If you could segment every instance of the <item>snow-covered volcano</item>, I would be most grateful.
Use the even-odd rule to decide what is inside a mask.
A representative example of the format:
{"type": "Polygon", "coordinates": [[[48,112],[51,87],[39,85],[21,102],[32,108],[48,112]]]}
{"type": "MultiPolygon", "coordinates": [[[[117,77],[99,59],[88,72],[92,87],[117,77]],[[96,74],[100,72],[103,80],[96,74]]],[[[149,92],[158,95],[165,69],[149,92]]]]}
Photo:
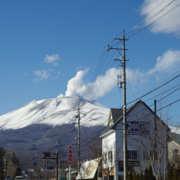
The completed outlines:
{"type": "Polygon", "coordinates": [[[76,117],[78,112],[77,110],[80,106],[81,116],[81,125],[86,127],[99,126],[106,126],[109,113],[109,109],[104,107],[101,105],[93,101],[89,101],[77,96],[65,96],[61,97],[59,96],[56,98],[48,99],[37,101],[33,100],[33,101],[15,110],[4,115],[0,116],[0,130],[14,129],[18,129],[26,127],[35,124],[44,124],[53,126],[59,126],[76,122],[76,117]]]}

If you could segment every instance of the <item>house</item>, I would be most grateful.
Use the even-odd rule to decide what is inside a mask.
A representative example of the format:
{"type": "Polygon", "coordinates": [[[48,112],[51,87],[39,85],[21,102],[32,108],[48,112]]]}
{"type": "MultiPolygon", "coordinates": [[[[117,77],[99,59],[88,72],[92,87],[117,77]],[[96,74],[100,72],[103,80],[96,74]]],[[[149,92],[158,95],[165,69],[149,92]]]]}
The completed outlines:
{"type": "MultiPolygon", "coordinates": [[[[155,116],[155,114],[141,99],[126,110],[127,118],[127,171],[134,171],[140,174],[142,170],[143,174],[144,172],[151,164],[154,174],[159,174],[163,175],[166,171],[165,164],[167,164],[167,157],[166,153],[167,149],[167,132],[170,129],[166,125],[159,117],[155,116]]],[[[111,109],[109,116],[108,124],[104,131],[99,135],[102,139],[102,166],[103,170],[102,173],[103,179],[110,179],[119,180],[123,178],[123,116],[122,118],[123,110],[121,109],[111,109]]]]}
{"type": "Polygon", "coordinates": [[[178,134],[172,133],[169,135],[168,148],[168,160],[171,166],[175,168],[176,169],[180,169],[180,135],[178,134]]]}

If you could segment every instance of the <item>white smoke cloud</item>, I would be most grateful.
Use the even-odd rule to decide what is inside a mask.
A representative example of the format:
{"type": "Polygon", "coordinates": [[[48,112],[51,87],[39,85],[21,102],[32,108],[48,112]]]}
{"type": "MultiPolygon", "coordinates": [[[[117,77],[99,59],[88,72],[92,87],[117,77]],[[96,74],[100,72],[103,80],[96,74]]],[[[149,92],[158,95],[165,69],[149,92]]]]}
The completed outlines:
{"type": "MultiPolygon", "coordinates": [[[[87,83],[83,80],[88,71],[87,69],[85,70],[78,71],[76,75],[71,79],[68,81],[67,90],[65,93],[66,96],[74,96],[79,95],[87,99],[94,100],[104,96],[109,92],[116,86],[117,86],[117,76],[119,73],[119,69],[113,68],[108,69],[105,74],[97,77],[95,81],[87,83]]],[[[168,51],[163,54],[163,55],[158,57],[157,60],[156,64],[149,70],[145,72],[140,71],[139,69],[135,69],[135,70],[127,68],[127,80],[134,85],[136,85],[142,83],[147,83],[150,78],[150,77],[154,76],[158,78],[157,74],[161,75],[161,73],[163,73],[170,72],[173,68],[173,72],[177,71],[178,73],[180,70],[180,51],[176,51],[168,50],[168,51]]]]}
{"type": "MultiPolygon", "coordinates": [[[[85,83],[83,80],[83,79],[87,73],[87,70],[82,70],[78,72],[77,72],[76,76],[71,79],[68,81],[67,90],[65,94],[67,96],[74,96],[79,95],[87,99],[92,99],[94,100],[100,97],[102,97],[106,95],[109,92],[117,85],[117,76],[119,73],[119,69],[113,68],[111,68],[106,71],[105,75],[98,76],[94,82],[85,83]]],[[[144,73],[143,73],[138,70],[133,70],[127,69],[127,79],[132,82],[140,82],[144,81],[144,73]]]]}
{"type": "Polygon", "coordinates": [[[66,96],[83,95],[81,94],[84,92],[86,87],[84,82],[83,79],[86,74],[87,74],[88,70],[86,69],[87,70],[82,70],[78,72],[77,72],[76,76],[69,80],[67,86],[67,91],[65,93],[66,96]]]}
{"type": "Polygon", "coordinates": [[[95,81],[94,83],[89,83],[88,85],[88,89],[90,89],[90,96],[87,90],[86,93],[87,91],[86,97],[89,99],[97,99],[98,97],[102,97],[113,89],[117,83],[116,77],[118,73],[118,69],[114,68],[110,68],[110,69],[106,71],[105,75],[98,76],[95,81]]]}
{"type": "Polygon", "coordinates": [[[77,72],[76,76],[71,79],[68,81],[67,90],[65,94],[67,96],[72,96],[79,95],[87,99],[96,99],[103,96],[111,90],[116,84],[116,80],[115,80],[117,73],[118,70],[114,68],[111,68],[106,72],[104,76],[98,76],[95,81],[96,82],[85,83],[83,80],[84,77],[87,73],[87,68],[86,70],[82,70],[78,72],[77,72]]]}
{"type": "Polygon", "coordinates": [[[152,22],[157,21],[151,26],[153,32],[174,33],[178,36],[180,35],[180,23],[179,19],[180,15],[180,0],[163,0],[165,1],[159,0],[144,0],[144,2],[141,8],[141,14],[145,16],[145,24],[149,24],[152,22]]]}

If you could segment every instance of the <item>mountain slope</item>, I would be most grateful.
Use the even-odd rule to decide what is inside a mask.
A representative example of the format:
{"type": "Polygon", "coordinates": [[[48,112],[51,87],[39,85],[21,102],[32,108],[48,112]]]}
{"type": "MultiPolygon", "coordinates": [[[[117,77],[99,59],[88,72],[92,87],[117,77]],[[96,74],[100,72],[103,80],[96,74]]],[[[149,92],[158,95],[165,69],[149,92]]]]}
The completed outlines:
{"type": "Polygon", "coordinates": [[[36,101],[35,100],[23,106],[18,109],[1,116],[0,117],[0,129],[6,130],[7,129],[18,129],[26,127],[35,124],[44,124],[54,126],[58,126],[66,124],[73,123],[76,121],[75,117],[77,114],[77,109],[80,104],[80,107],[82,112],[81,116],[82,120],[81,125],[87,127],[102,125],[106,126],[106,124],[108,117],[109,113],[109,109],[102,106],[101,106],[95,102],[88,101],[80,97],[75,96],[71,96],[67,97],[68,96],[64,97],[59,97],[55,98],[36,101]]]}
{"type": "Polygon", "coordinates": [[[180,136],[180,127],[170,126],[169,126],[171,130],[172,133],[179,134],[180,136]]]}

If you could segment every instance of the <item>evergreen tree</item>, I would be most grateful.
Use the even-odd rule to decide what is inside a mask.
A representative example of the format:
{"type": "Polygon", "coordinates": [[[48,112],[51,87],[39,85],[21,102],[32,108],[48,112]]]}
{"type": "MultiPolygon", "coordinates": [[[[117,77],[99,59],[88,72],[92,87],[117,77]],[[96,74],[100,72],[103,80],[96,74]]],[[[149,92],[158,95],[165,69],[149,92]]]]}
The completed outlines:
{"type": "Polygon", "coordinates": [[[150,180],[155,180],[155,177],[153,176],[152,167],[150,165],[148,172],[148,176],[150,180]]]}
{"type": "Polygon", "coordinates": [[[173,175],[172,174],[172,170],[170,164],[168,167],[167,180],[172,180],[173,175]]]}
{"type": "Polygon", "coordinates": [[[127,180],[133,180],[133,175],[132,171],[130,171],[127,176],[127,180]]]}
{"type": "Polygon", "coordinates": [[[0,179],[4,179],[4,161],[5,151],[1,146],[0,148],[0,179]]]}
{"type": "Polygon", "coordinates": [[[177,177],[177,171],[175,170],[174,169],[173,176],[172,180],[178,180],[177,177]]]}
{"type": "Polygon", "coordinates": [[[18,165],[19,163],[19,161],[15,153],[13,153],[12,155],[12,159],[11,157],[13,164],[14,164],[18,165]]]}
{"type": "Polygon", "coordinates": [[[141,180],[140,177],[140,175],[138,173],[136,176],[136,180],[141,180]]]}
{"type": "Polygon", "coordinates": [[[143,177],[142,169],[140,175],[140,180],[141,180],[145,179],[143,177]]]}
{"type": "Polygon", "coordinates": [[[137,180],[137,176],[135,171],[133,171],[133,180],[137,180]]]}
{"type": "Polygon", "coordinates": [[[16,173],[15,175],[17,176],[20,176],[22,173],[21,169],[18,167],[17,166],[16,173]]]}
{"type": "Polygon", "coordinates": [[[144,178],[145,180],[149,180],[149,173],[147,167],[145,170],[144,178]]]}

